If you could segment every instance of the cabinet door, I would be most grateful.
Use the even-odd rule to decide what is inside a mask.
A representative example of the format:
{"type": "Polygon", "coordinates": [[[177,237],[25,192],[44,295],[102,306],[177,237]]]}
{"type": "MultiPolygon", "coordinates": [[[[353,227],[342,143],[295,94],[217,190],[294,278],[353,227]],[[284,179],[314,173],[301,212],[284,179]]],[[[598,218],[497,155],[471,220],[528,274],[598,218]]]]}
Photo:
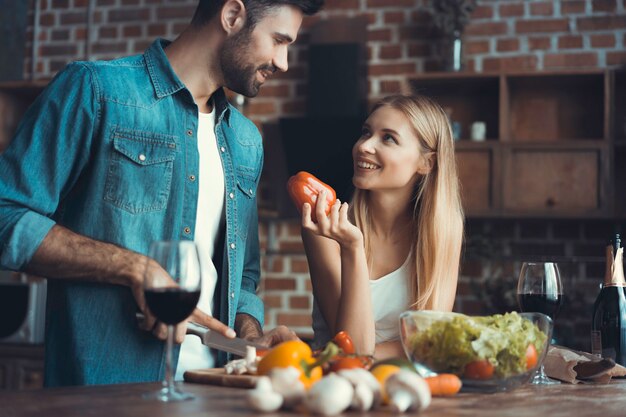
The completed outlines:
{"type": "Polygon", "coordinates": [[[539,214],[555,213],[580,214],[593,212],[600,209],[601,149],[551,150],[542,148],[540,149],[512,149],[508,156],[505,171],[505,184],[503,192],[503,208],[512,212],[533,212],[539,214]]]}
{"type": "Polygon", "coordinates": [[[464,210],[468,213],[476,213],[486,211],[492,208],[492,200],[491,185],[493,158],[491,149],[474,150],[456,149],[456,156],[458,173],[461,185],[461,195],[464,210]]]}

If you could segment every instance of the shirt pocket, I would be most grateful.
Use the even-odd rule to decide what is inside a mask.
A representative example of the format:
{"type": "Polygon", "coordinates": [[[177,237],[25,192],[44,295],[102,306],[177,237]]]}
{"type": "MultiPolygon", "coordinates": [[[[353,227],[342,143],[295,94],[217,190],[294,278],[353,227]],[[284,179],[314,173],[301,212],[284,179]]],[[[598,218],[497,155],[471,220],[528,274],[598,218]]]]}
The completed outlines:
{"type": "Polygon", "coordinates": [[[175,137],[152,133],[122,130],[118,130],[113,133],[112,147],[113,147],[106,179],[104,200],[116,206],[133,214],[138,213],[163,210],[167,204],[172,182],[173,166],[177,151],[175,137]]]}
{"type": "Polygon", "coordinates": [[[255,197],[256,195],[256,184],[254,180],[239,174],[237,176],[237,203],[238,211],[237,219],[238,223],[237,228],[239,236],[244,242],[247,238],[248,231],[250,227],[258,227],[258,225],[251,225],[252,215],[252,210],[257,210],[255,197]]]}

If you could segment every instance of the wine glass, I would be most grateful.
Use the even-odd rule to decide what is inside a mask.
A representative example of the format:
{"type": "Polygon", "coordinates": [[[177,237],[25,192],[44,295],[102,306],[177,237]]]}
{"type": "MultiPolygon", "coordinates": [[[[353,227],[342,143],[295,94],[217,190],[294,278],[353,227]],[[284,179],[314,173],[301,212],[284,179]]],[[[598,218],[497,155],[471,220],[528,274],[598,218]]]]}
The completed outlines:
{"type": "Polygon", "coordinates": [[[172,353],[175,325],[185,320],[194,310],[199,300],[201,287],[201,270],[197,247],[193,241],[156,241],[151,244],[148,255],[154,262],[148,261],[144,273],[144,293],[147,305],[151,313],[161,322],[167,325],[166,375],[162,387],[159,391],[147,394],[145,398],[166,402],[179,401],[192,399],[193,395],[180,391],[174,383],[172,365],[172,353]]]}
{"type": "MultiPolygon", "coordinates": [[[[563,292],[559,269],[557,264],[553,262],[524,262],[521,267],[517,289],[517,298],[520,309],[524,312],[535,312],[542,313],[555,320],[563,301],[563,292]]],[[[542,365],[531,382],[533,384],[550,385],[548,384],[559,384],[559,382],[551,379],[546,376],[543,365],[542,365]]],[[[552,335],[548,334],[548,341],[552,335]]]]}

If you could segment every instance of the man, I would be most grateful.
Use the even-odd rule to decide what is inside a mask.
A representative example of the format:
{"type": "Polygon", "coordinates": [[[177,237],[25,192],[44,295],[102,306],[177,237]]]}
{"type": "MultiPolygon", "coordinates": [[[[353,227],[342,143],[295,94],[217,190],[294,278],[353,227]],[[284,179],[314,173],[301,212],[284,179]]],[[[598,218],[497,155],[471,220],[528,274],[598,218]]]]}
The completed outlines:
{"type": "MultiPolygon", "coordinates": [[[[51,277],[48,284],[45,381],[46,386],[154,381],[163,376],[165,325],[156,322],[145,306],[142,289],[147,249],[153,240],[197,240],[205,260],[213,261],[214,306],[209,311],[196,309],[190,319],[230,337],[234,334],[269,345],[295,336],[283,326],[263,336],[263,304],[255,293],[260,278],[256,195],[263,155],[260,135],[254,124],[227,103],[222,86],[252,98],[275,71],[287,71],[287,48],[295,39],[304,14],[314,14],[324,0],[201,0],[190,26],[172,44],[158,39],[144,54],[108,62],[75,62],[59,73],[26,114],[10,146],[0,157],[0,267],[51,277]],[[138,309],[147,317],[142,326],[154,334],[140,330],[134,317],[138,309]],[[207,215],[212,204],[222,207],[207,215]]],[[[176,341],[183,341],[185,326],[178,326],[176,341]]],[[[221,352],[217,363],[222,364],[227,358],[221,352]]]]}

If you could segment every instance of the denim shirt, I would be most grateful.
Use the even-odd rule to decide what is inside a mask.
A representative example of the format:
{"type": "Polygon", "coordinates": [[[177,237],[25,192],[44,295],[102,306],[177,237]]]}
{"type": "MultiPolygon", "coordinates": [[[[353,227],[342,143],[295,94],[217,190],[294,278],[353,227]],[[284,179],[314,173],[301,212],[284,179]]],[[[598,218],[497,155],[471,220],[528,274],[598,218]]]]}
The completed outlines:
{"type": "MultiPolygon", "coordinates": [[[[144,254],[154,240],[194,240],[195,228],[198,187],[199,154],[197,145],[198,109],[190,93],[174,73],[164,52],[167,41],[157,39],[144,54],[106,62],[74,62],[59,73],[28,110],[9,147],[0,156],[0,267],[18,271],[27,264],[54,224],[59,224],[77,233],[144,254]]],[[[164,344],[149,333],[138,329],[135,318],[137,307],[129,288],[115,285],[51,279],[48,283],[45,382],[47,386],[155,381],[163,377],[165,367],[164,344]]],[[[248,313],[263,324],[263,305],[256,293],[260,273],[256,192],[263,161],[262,139],[256,126],[227,102],[224,92],[220,89],[213,96],[216,109],[216,136],[224,169],[225,185],[225,201],[226,224],[220,277],[216,290],[214,315],[232,328],[237,313],[248,313]]],[[[227,355],[220,353],[217,364],[224,363],[227,355]]]]}

